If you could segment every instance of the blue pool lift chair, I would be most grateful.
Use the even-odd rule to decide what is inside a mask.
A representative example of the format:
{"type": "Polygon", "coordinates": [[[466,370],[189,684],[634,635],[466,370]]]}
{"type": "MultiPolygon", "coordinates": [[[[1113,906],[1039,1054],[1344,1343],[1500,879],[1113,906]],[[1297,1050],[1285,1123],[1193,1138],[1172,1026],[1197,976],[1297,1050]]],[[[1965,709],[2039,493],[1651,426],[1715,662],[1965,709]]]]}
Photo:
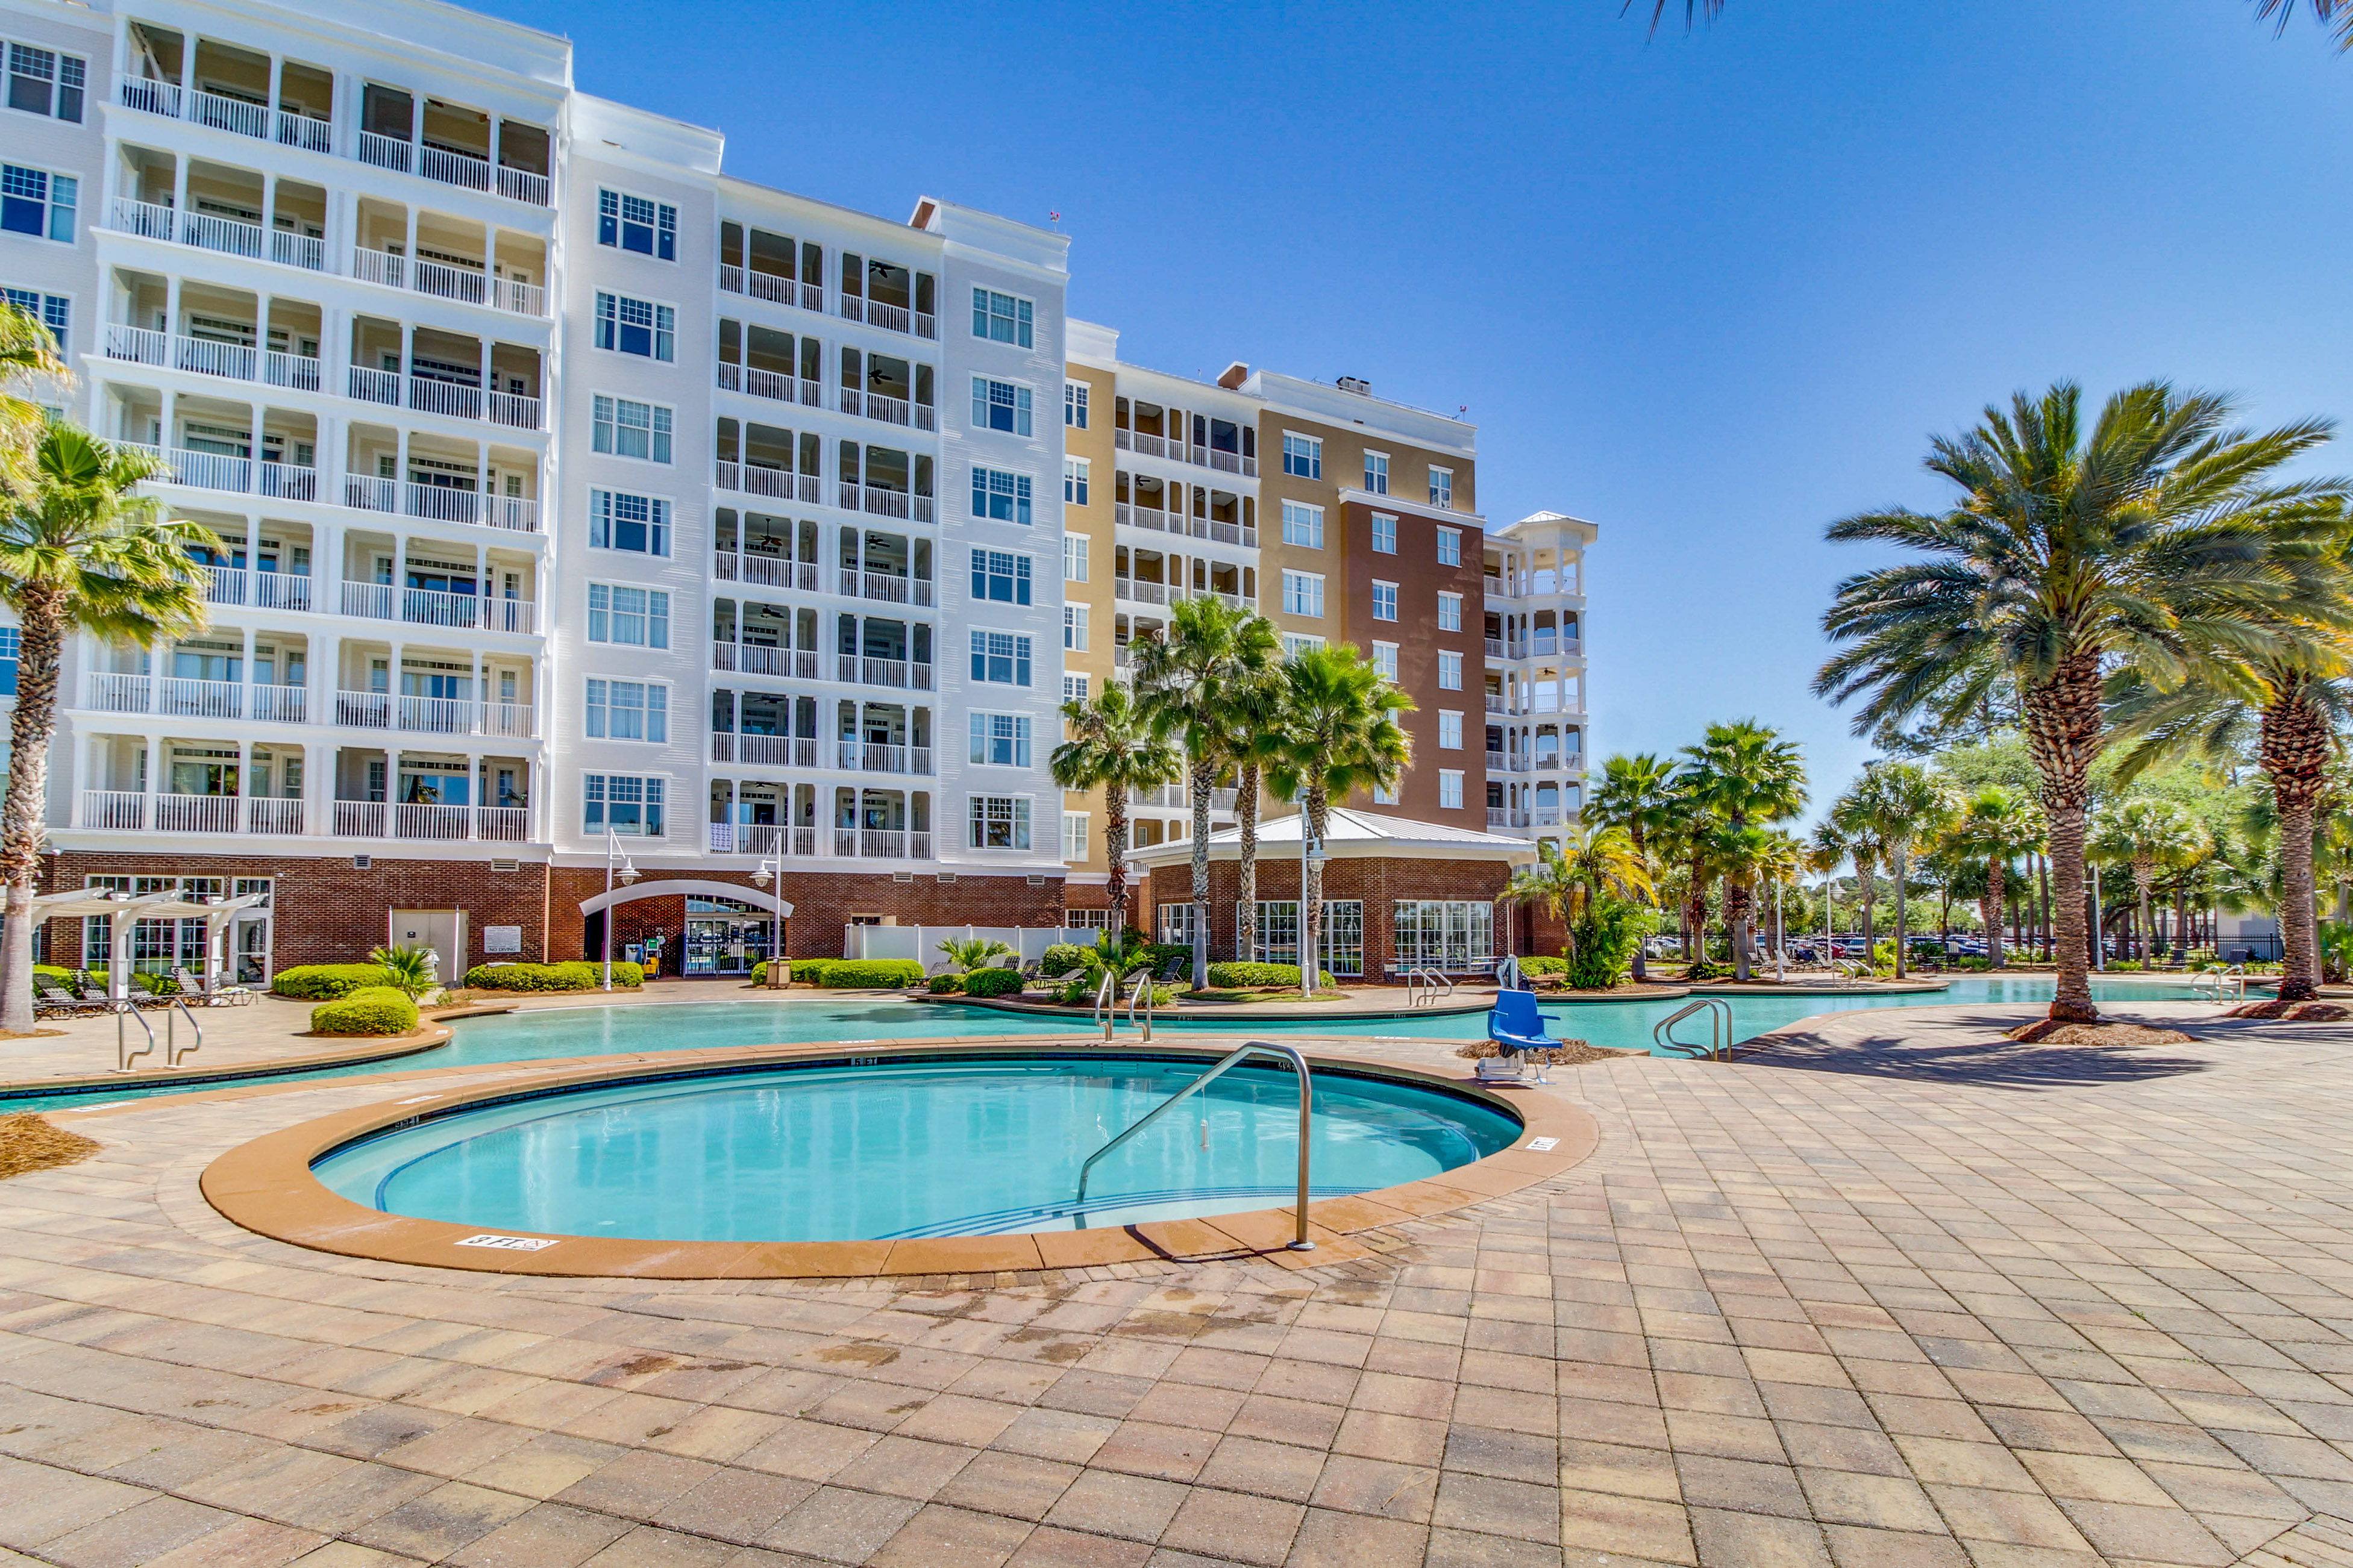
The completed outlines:
{"type": "MultiPolygon", "coordinates": [[[[1523,1081],[1525,1065],[1519,1059],[1524,1053],[1560,1048],[1563,1043],[1547,1036],[1535,995],[1529,991],[1499,991],[1488,1019],[1488,1037],[1499,1046],[1502,1056],[1478,1060],[1476,1077],[1481,1080],[1523,1081]]],[[[1546,1061],[1540,1057],[1535,1060],[1535,1082],[1546,1084],[1546,1061]]]]}

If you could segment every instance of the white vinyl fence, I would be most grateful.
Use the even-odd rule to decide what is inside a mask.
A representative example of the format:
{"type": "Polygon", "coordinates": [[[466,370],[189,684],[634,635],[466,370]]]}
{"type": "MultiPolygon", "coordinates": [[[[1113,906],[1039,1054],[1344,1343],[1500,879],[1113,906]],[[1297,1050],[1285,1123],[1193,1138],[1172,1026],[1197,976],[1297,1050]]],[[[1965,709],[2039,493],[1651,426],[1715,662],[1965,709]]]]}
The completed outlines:
{"type": "Polygon", "coordinates": [[[845,928],[844,956],[852,959],[909,959],[923,963],[926,973],[943,973],[953,966],[939,950],[940,942],[978,939],[999,941],[1016,951],[1023,966],[1041,957],[1049,946],[1066,942],[1091,947],[1099,932],[1086,929],[895,926],[849,926],[845,928]]]}

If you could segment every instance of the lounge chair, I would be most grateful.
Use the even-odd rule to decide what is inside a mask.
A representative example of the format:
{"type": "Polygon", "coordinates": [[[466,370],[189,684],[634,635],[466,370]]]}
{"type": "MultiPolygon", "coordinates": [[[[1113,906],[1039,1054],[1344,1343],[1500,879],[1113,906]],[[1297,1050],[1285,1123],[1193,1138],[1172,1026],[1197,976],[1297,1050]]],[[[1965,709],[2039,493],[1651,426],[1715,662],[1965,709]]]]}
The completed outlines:
{"type": "Polygon", "coordinates": [[[134,971],[127,978],[128,997],[134,1006],[170,1006],[173,997],[155,992],[148,986],[144,976],[134,971]]]}
{"type": "MultiPolygon", "coordinates": [[[[1562,1043],[1545,1035],[1543,1018],[1534,993],[1523,991],[1499,991],[1488,1018],[1488,1037],[1496,1043],[1502,1053],[1498,1058],[1482,1058],[1475,1064],[1479,1080],[1521,1081],[1526,1066],[1518,1059],[1523,1054],[1562,1048],[1562,1043]]],[[[1539,1056],[1535,1061],[1535,1082],[1546,1083],[1546,1061],[1539,1056]]]]}
{"type": "Polygon", "coordinates": [[[1192,960],[1189,953],[1173,956],[1161,966],[1160,972],[1155,976],[1155,983],[1168,984],[1188,975],[1192,965],[1192,960]]]}
{"type": "Polygon", "coordinates": [[[206,1005],[244,1005],[252,1004],[254,994],[248,988],[229,982],[224,974],[209,988],[184,967],[174,967],[174,975],[185,996],[200,1000],[206,1005]]]}
{"type": "Polygon", "coordinates": [[[48,981],[36,981],[36,1014],[84,1015],[101,1014],[108,1010],[102,1002],[79,998],[48,981]]]}

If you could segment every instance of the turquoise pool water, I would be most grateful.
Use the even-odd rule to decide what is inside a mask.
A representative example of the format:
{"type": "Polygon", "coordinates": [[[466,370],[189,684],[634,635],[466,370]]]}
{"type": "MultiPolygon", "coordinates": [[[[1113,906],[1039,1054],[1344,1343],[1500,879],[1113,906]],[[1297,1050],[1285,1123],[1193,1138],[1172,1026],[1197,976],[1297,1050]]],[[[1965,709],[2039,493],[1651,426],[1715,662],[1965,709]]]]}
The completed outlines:
{"type": "MultiPolygon", "coordinates": [[[[553,1094],[452,1115],[338,1150],[313,1167],[322,1183],[350,1200],[387,1212],[490,1228],[667,1240],[838,1241],[1081,1228],[1288,1205],[1296,1197],[1297,1080],[1288,1070],[1243,1068],[1230,1071],[1094,1167],[1084,1212],[1074,1202],[1082,1161],[1201,1074],[1200,1062],[1021,1054],[1006,1058],[753,1071],[553,1094]]],[[[1327,1197],[1430,1177],[1511,1145],[1519,1122],[1468,1098],[1406,1084],[1317,1072],[1311,1134],[1313,1194],[1327,1197]]]]}
{"type": "MultiPolygon", "coordinates": [[[[882,1041],[949,1036],[989,1037],[1067,1032],[1082,1037],[1092,1034],[1086,1021],[1003,1013],[978,1007],[912,1003],[893,998],[784,1001],[731,989],[712,1003],[574,1007],[522,1012],[457,1022],[450,1045],[427,1053],[371,1065],[275,1076],[271,1081],[328,1081],[387,1072],[630,1052],[746,1045],[882,1041]]],[[[1862,1008],[2048,1001],[2054,986],[2049,978],[2002,979],[1965,974],[1942,994],[1860,996],[1741,996],[1729,999],[1736,1039],[1746,1038],[1815,1014],[1862,1008]]],[[[1484,1013],[1438,1017],[1426,1014],[1395,1018],[1354,1020],[1342,1028],[1329,1019],[1249,1023],[1209,1017],[1180,1024],[1161,1020],[1164,1031],[1336,1038],[1396,1036],[1468,1039],[1484,1037],[1484,1013]]],[[[1549,1004],[1543,1009],[1553,1035],[1611,1047],[1651,1050],[1653,1026],[1684,1004],[1671,999],[1623,1002],[1549,1004]]],[[[218,1086],[219,1082],[169,1088],[130,1088],[136,1079],[77,1092],[0,1097],[0,1111],[65,1109],[218,1086]]],[[[2185,999],[2185,985],[2152,981],[2099,981],[2094,996],[2112,1001],[2185,999]]],[[[1686,1039],[1704,1037],[1696,1018],[1683,1026],[1686,1039]]]]}

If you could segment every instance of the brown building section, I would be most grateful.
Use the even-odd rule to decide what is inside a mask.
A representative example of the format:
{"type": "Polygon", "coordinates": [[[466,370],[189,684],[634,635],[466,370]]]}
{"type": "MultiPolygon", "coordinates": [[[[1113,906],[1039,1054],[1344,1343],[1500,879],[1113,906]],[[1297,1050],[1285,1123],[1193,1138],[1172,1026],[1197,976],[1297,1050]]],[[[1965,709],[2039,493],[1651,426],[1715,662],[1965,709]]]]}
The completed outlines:
{"type": "Polygon", "coordinates": [[[1441,521],[1424,512],[1351,501],[1339,510],[1343,552],[1341,584],[1350,624],[1363,631],[1347,638],[1370,654],[1375,640],[1398,644],[1398,683],[1416,704],[1400,721],[1412,739],[1413,756],[1394,805],[1376,805],[1366,794],[1345,803],[1353,807],[1470,828],[1484,827],[1484,747],[1483,542],[1481,529],[1465,518],[1441,521]],[[1394,554],[1372,551],[1375,514],[1394,518],[1397,549],[1394,554]],[[1374,620],[1375,584],[1394,584],[1398,602],[1395,622],[1374,620]],[[1464,773],[1461,807],[1442,806],[1440,773],[1451,770],[1464,773]],[[1461,714],[1459,749],[1440,747],[1440,710],[1461,714]],[[1440,629],[1440,595],[1459,595],[1457,630],[1440,629]],[[1450,566],[1439,558],[1440,529],[1455,531],[1457,562],[1450,566]],[[1442,688],[1442,654],[1458,656],[1455,687],[1442,688]]]}

